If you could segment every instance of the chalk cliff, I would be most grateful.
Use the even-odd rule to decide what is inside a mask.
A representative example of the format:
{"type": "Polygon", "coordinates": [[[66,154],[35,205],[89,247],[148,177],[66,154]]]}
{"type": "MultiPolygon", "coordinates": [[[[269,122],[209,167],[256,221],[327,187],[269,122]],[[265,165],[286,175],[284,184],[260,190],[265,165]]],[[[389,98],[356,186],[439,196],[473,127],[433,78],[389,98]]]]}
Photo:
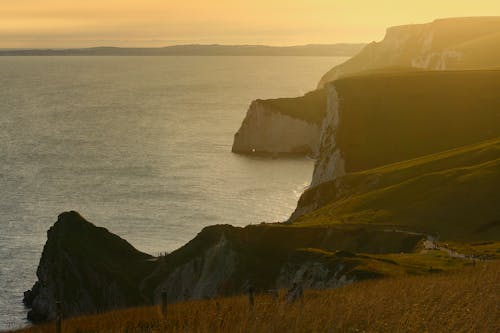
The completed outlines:
{"type": "Polygon", "coordinates": [[[341,77],[365,71],[387,68],[414,68],[438,70],[469,69],[492,68],[500,66],[500,43],[500,17],[466,17],[460,18],[439,19],[427,24],[416,24],[392,27],[387,29],[386,35],[382,41],[370,43],[359,53],[344,63],[333,68],[323,76],[318,85],[323,88],[327,83],[341,77]]]}
{"type": "Polygon", "coordinates": [[[500,136],[500,98],[497,92],[500,87],[500,70],[484,70],[482,71],[443,71],[370,74],[353,76],[339,79],[327,85],[328,92],[327,115],[323,124],[319,154],[314,170],[310,189],[304,195],[291,219],[293,220],[299,216],[318,208],[326,202],[325,196],[330,196],[329,201],[343,193],[342,177],[347,174],[376,168],[381,166],[412,159],[479,142],[500,136]],[[329,186],[319,186],[327,182],[329,186]],[[327,193],[335,193],[334,197],[327,193]]]}
{"type": "Polygon", "coordinates": [[[25,293],[25,302],[31,309],[29,317],[33,322],[54,318],[56,298],[61,300],[64,314],[69,316],[157,302],[163,289],[168,292],[170,301],[238,294],[252,285],[259,291],[287,287],[298,281],[305,287],[324,288],[380,276],[392,269],[405,270],[407,266],[371,254],[390,254],[414,251],[429,231],[459,240],[498,239],[498,192],[500,153],[500,71],[420,71],[406,72],[398,70],[353,74],[376,66],[399,65],[440,69],[471,65],[481,58],[478,52],[471,58],[460,50],[472,50],[496,40],[498,18],[482,18],[484,24],[477,24],[477,19],[444,20],[429,24],[391,28],[383,42],[368,46],[361,54],[328,75],[322,83],[325,88],[299,98],[256,101],[252,105],[233,145],[233,152],[270,154],[304,153],[317,155],[311,188],[303,194],[289,224],[249,226],[243,229],[222,224],[205,228],[189,243],[164,257],[154,258],[135,249],[121,238],[88,222],[75,212],[62,213],[49,232],[37,273],[38,279],[33,288],[25,293]],[[450,27],[462,24],[466,27],[457,34],[450,27]],[[446,34],[451,34],[454,43],[448,44],[446,34]],[[419,46],[415,49],[406,47],[416,41],[419,46]],[[378,271],[379,264],[392,266],[378,271]]]}
{"type": "Polygon", "coordinates": [[[319,141],[321,122],[326,104],[326,98],[324,90],[320,90],[295,98],[284,98],[272,100],[259,100],[253,101],[239,130],[235,135],[232,149],[233,153],[250,154],[278,155],[285,154],[303,154],[316,155],[319,141]]]}
{"type": "MultiPolygon", "coordinates": [[[[345,62],[333,68],[322,77],[318,85],[319,89],[327,87],[327,83],[343,77],[364,73],[428,70],[450,70],[496,68],[500,67],[500,17],[468,17],[460,18],[439,19],[427,24],[416,24],[392,27],[388,28],[383,41],[368,44],[357,54],[345,62]]],[[[292,99],[258,100],[252,103],[244,121],[234,140],[233,152],[249,154],[254,152],[274,155],[284,153],[298,153],[314,155],[318,153],[320,139],[321,123],[326,114],[326,97],[316,92],[312,92],[303,97],[292,99]],[[323,97],[322,103],[314,102],[310,97],[306,104],[306,96],[316,96],[318,101],[323,97]],[[307,119],[313,112],[313,120],[307,119]]],[[[341,163],[339,158],[332,158],[328,163],[341,163]]],[[[322,92],[330,97],[333,93],[330,87],[328,92],[322,92]]],[[[326,123],[331,123],[331,119],[327,119],[326,123]]],[[[321,179],[318,174],[314,179],[321,179]]]]}

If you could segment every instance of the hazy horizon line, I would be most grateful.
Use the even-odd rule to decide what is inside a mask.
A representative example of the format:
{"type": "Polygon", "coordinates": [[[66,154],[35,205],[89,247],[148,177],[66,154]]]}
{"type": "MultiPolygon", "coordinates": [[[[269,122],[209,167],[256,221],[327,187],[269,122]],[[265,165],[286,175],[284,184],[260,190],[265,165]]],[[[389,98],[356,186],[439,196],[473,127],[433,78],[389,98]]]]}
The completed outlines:
{"type": "Polygon", "coordinates": [[[0,48],[0,50],[68,50],[91,49],[105,48],[128,49],[158,49],[183,46],[212,46],[235,47],[262,47],[283,48],[323,46],[348,45],[364,45],[369,43],[367,42],[336,42],[334,43],[311,43],[301,44],[281,45],[250,43],[241,44],[227,43],[229,44],[221,43],[184,43],[159,46],[116,46],[103,44],[96,46],[67,47],[21,47],[17,48],[15,47],[7,48],[9,47],[0,48]]]}

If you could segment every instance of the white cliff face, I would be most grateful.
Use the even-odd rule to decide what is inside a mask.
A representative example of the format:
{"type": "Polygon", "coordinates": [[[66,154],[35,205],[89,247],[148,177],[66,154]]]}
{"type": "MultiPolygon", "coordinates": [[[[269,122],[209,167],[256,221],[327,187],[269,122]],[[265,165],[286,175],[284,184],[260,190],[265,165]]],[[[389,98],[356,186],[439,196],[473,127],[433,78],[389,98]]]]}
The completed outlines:
{"type": "MultiPolygon", "coordinates": [[[[317,86],[321,87],[343,76],[354,74],[369,70],[388,68],[415,68],[433,70],[463,69],[463,61],[468,57],[457,49],[461,44],[467,42],[470,37],[464,36],[463,39],[456,35],[452,36],[452,42],[448,40],[446,30],[443,26],[443,21],[436,21],[432,23],[392,27],[388,29],[383,40],[379,42],[374,42],[368,45],[358,54],[344,63],[335,67],[325,74],[317,86]]],[[[478,68],[483,67],[478,64],[478,68]]],[[[485,30],[485,34],[489,33],[485,30]]]]}
{"type": "Polygon", "coordinates": [[[285,115],[269,108],[259,100],[253,101],[241,126],[241,127],[235,135],[232,151],[236,153],[240,153],[249,154],[253,153],[268,154],[281,154],[300,153],[316,155],[320,133],[320,128],[315,124],[285,115]]]}
{"type": "Polygon", "coordinates": [[[284,289],[288,288],[295,283],[298,283],[306,289],[316,289],[337,288],[357,281],[354,277],[348,278],[344,270],[344,265],[340,264],[335,268],[325,265],[320,262],[309,261],[298,265],[288,264],[284,265],[280,272],[279,276],[276,282],[276,289],[284,289]]]}
{"type": "Polygon", "coordinates": [[[464,55],[454,49],[454,45],[443,46],[439,39],[435,36],[439,34],[439,29],[433,23],[421,25],[407,26],[413,29],[409,30],[399,27],[394,28],[391,34],[391,29],[388,30],[387,35],[380,44],[384,51],[388,51],[393,55],[392,59],[388,59],[388,66],[400,65],[422,69],[435,70],[446,70],[460,67],[459,64],[464,55]],[[396,43],[391,43],[390,40],[396,40],[396,43]]]}
{"type": "Polygon", "coordinates": [[[231,248],[226,238],[222,236],[219,242],[205,252],[199,257],[179,267],[169,275],[167,279],[160,284],[154,291],[154,297],[159,302],[161,293],[164,289],[168,293],[169,301],[176,301],[188,299],[199,299],[215,297],[223,292],[225,287],[224,283],[230,279],[236,268],[237,255],[231,248]]]}
{"type": "Polygon", "coordinates": [[[412,67],[424,69],[439,70],[446,70],[451,67],[451,68],[456,67],[452,65],[459,62],[463,59],[463,54],[459,52],[452,50],[445,50],[440,52],[436,52],[424,53],[412,59],[411,63],[412,67]]]}
{"type": "Polygon", "coordinates": [[[327,111],[326,116],[323,122],[322,130],[321,134],[318,159],[315,166],[311,186],[313,187],[325,182],[335,180],[345,175],[345,162],[342,156],[342,152],[336,142],[336,133],[341,120],[340,105],[339,97],[334,85],[328,85],[327,104],[327,111]]]}

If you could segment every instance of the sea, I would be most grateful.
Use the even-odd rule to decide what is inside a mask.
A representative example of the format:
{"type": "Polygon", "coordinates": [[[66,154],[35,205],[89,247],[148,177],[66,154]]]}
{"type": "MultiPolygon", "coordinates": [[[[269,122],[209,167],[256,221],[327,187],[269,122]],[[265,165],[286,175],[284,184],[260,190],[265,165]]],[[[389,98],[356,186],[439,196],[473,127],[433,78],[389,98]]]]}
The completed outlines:
{"type": "Polygon", "coordinates": [[[92,223],[104,227],[124,238],[141,251],[153,254],[173,251],[194,237],[205,226],[216,224],[246,225],[286,220],[292,212],[300,195],[311,179],[314,162],[305,157],[275,159],[231,154],[232,137],[238,129],[252,100],[299,96],[315,88],[322,74],[348,58],[340,57],[71,57],[48,57],[0,57],[0,331],[29,325],[22,301],[23,292],[31,287],[36,280],[36,270],[49,228],[63,211],[76,210],[92,223]]]}

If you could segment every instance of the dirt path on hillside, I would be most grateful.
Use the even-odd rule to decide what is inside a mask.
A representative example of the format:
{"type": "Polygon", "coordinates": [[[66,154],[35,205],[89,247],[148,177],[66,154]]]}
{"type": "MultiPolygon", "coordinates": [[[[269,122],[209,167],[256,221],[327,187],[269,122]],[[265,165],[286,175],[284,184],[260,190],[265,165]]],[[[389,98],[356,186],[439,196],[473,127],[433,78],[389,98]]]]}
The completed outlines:
{"type": "Polygon", "coordinates": [[[436,237],[428,234],[408,231],[395,229],[385,229],[384,232],[393,232],[402,233],[410,235],[416,235],[425,236],[426,240],[423,243],[424,249],[421,251],[432,250],[438,250],[447,253],[450,257],[459,259],[475,261],[487,261],[487,259],[471,255],[461,253],[449,248],[448,244],[444,243],[441,247],[436,237]]]}

